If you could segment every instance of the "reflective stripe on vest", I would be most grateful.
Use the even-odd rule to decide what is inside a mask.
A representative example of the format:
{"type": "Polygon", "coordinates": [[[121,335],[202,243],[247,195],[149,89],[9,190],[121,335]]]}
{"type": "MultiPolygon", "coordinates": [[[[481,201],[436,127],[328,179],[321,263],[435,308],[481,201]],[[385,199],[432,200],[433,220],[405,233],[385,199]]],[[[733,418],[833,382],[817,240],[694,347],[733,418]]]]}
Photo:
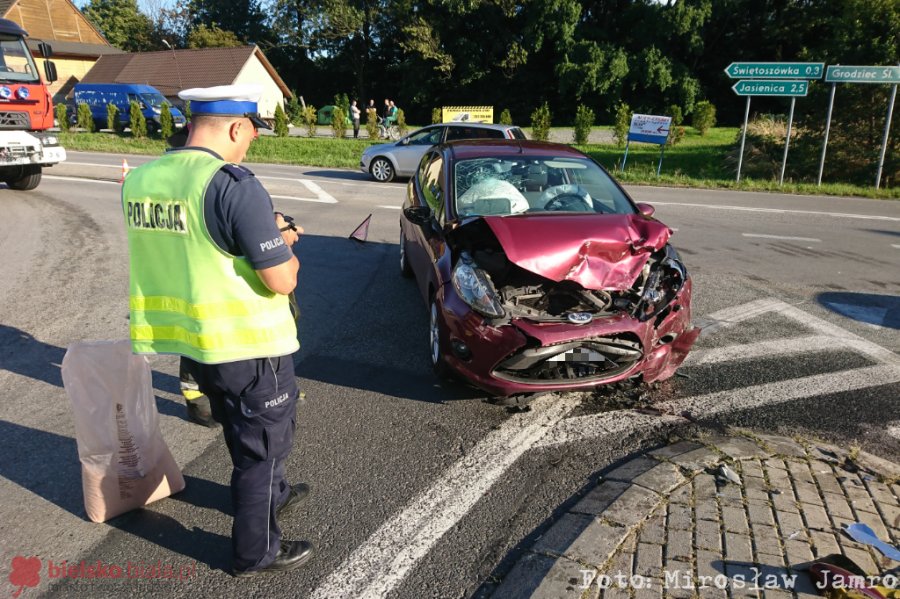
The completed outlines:
{"type": "Polygon", "coordinates": [[[203,363],[217,363],[290,354],[300,347],[287,296],[274,293],[265,286],[246,258],[229,255],[214,243],[206,226],[204,215],[204,197],[210,180],[225,163],[206,152],[187,150],[167,154],[130,172],[123,185],[122,198],[128,233],[130,261],[130,326],[133,351],[137,353],[170,353],[183,355],[203,363]]]}

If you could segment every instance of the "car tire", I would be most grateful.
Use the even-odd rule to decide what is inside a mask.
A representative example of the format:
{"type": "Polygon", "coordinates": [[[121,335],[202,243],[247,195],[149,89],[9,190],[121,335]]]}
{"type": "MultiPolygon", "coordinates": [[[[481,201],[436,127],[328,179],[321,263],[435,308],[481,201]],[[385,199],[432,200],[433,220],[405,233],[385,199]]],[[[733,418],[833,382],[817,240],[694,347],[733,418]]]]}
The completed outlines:
{"type": "Polygon", "coordinates": [[[394,177],[395,173],[393,166],[389,160],[383,157],[378,157],[371,162],[370,169],[370,173],[376,181],[384,183],[392,181],[394,177]]]}
{"type": "Polygon", "coordinates": [[[32,165],[28,166],[20,167],[22,169],[13,177],[4,179],[10,188],[15,190],[26,191],[35,189],[40,183],[42,176],[42,168],[38,165],[32,165]]]}
{"type": "Polygon", "coordinates": [[[429,352],[433,370],[438,377],[443,378],[447,378],[450,374],[450,370],[444,359],[442,348],[441,350],[443,340],[441,335],[439,317],[440,312],[437,303],[436,298],[432,297],[429,308],[430,317],[429,320],[429,352]]]}
{"type": "Polygon", "coordinates": [[[414,274],[408,260],[407,249],[407,241],[401,227],[399,247],[400,255],[400,271],[402,276],[406,278],[412,278],[414,274]]]}

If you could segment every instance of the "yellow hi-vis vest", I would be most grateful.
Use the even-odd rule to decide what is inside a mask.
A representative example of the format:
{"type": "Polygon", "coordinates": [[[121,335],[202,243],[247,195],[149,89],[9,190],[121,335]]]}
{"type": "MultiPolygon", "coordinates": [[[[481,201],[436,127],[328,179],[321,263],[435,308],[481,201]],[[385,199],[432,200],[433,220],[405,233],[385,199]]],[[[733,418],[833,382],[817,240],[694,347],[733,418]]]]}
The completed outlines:
{"type": "Polygon", "coordinates": [[[299,349],[296,326],[290,310],[288,297],[268,290],[246,258],[228,254],[213,241],[206,226],[204,215],[204,196],[213,175],[227,163],[201,150],[184,150],[167,154],[130,172],[123,185],[122,199],[127,228],[130,259],[130,332],[133,351],[139,354],[180,354],[202,363],[213,364],[255,358],[287,355],[299,349]]]}

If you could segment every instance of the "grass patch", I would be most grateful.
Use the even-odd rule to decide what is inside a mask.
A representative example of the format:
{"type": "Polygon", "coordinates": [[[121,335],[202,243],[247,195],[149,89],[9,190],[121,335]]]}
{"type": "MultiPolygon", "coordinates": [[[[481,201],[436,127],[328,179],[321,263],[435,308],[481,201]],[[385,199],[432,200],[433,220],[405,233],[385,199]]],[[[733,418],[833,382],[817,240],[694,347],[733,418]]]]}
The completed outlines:
{"type": "MultiPolygon", "coordinates": [[[[875,189],[851,184],[833,183],[822,184],[786,182],[782,187],[774,180],[743,179],[739,184],[734,181],[735,173],[724,159],[739,132],[738,128],[721,127],[711,129],[706,136],[701,136],[692,128],[688,127],[683,141],[674,147],[667,147],[664,154],[661,176],[655,176],[660,146],[634,143],[630,147],[624,172],[617,170],[625,150],[611,144],[589,144],[577,147],[615,174],[616,178],[626,184],[759,191],[799,194],[853,196],[884,199],[900,199],[900,188],[875,189]]],[[[348,139],[262,136],[251,144],[246,161],[337,168],[358,169],[360,156],[364,148],[378,142],[366,139],[348,139]]],[[[160,155],[167,146],[163,140],[150,138],[137,140],[127,135],[110,133],[62,133],[58,136],[63,146],[69,150],[135,154],[160,155]]]]}

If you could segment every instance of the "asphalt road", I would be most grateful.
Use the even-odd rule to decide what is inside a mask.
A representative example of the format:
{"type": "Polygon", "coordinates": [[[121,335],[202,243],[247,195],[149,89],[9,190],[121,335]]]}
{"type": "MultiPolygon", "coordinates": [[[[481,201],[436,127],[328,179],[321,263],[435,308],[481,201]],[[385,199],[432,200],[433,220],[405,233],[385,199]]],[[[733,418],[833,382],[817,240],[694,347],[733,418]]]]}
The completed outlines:
{"type": "MultiPolygon", "coordinates": [[[[301,167],[250,165],[273,195],[276,208],[295,217],[307,231],[296,250],[303,265],[297,294],[302,312],[297,372],[307,399],[299,409],[297,440],[286,471],[314,488],[310,501],[284,526],[287,538],[308,538],[318,547],[314,561],[294,574],[237,581],[230,576],[229,463],[221,436],[186,422],[177,384],[177,359],[151,359],[163,434],[188,482],[184,493],[105,524],[91,524],[84,516],[72,417],[58,367],[72,341],[127,337],[127,260],[118,189],[122,157],[74,152],[67,163],[51,169],[35,192],[0,191],[5,216],[0,223],[0,388],[0,588],[17,590],[6,581],[13,556],[38,556],[44,565],[37,588],[25,588],[21,596],[252,596],[467,598],[507,567],[519,546],[527,546],[602,470],[633,452],[676,436],[736,425],[783,434],[801,433],[842,445],[856,444],[882,457],[899,460],[900,380],[900,202],[637,187],[628,189],[636,200],[654,203],[659,218],[677,230],[673,239],[694,277],[694,318],[707,327],[680,376],[651,389],[641,398],[610,393],[548,395],[520,414],[486,402],[476,391],[432,377],[427,356],[427,310],[413,284],[398,275],[397,221],[405,185],[370,183],[362,173],[301,167]],[[51,579],[48,565],[81,563],[184,566],[186,581],[51,579]],[[368,243],[358,245],[346,236],[371,213],[368,243]],[[635,402],[660,410],[635,412],[635,402]]],[[[147,159],[128,155],[131,166],[147,159]]]]}

